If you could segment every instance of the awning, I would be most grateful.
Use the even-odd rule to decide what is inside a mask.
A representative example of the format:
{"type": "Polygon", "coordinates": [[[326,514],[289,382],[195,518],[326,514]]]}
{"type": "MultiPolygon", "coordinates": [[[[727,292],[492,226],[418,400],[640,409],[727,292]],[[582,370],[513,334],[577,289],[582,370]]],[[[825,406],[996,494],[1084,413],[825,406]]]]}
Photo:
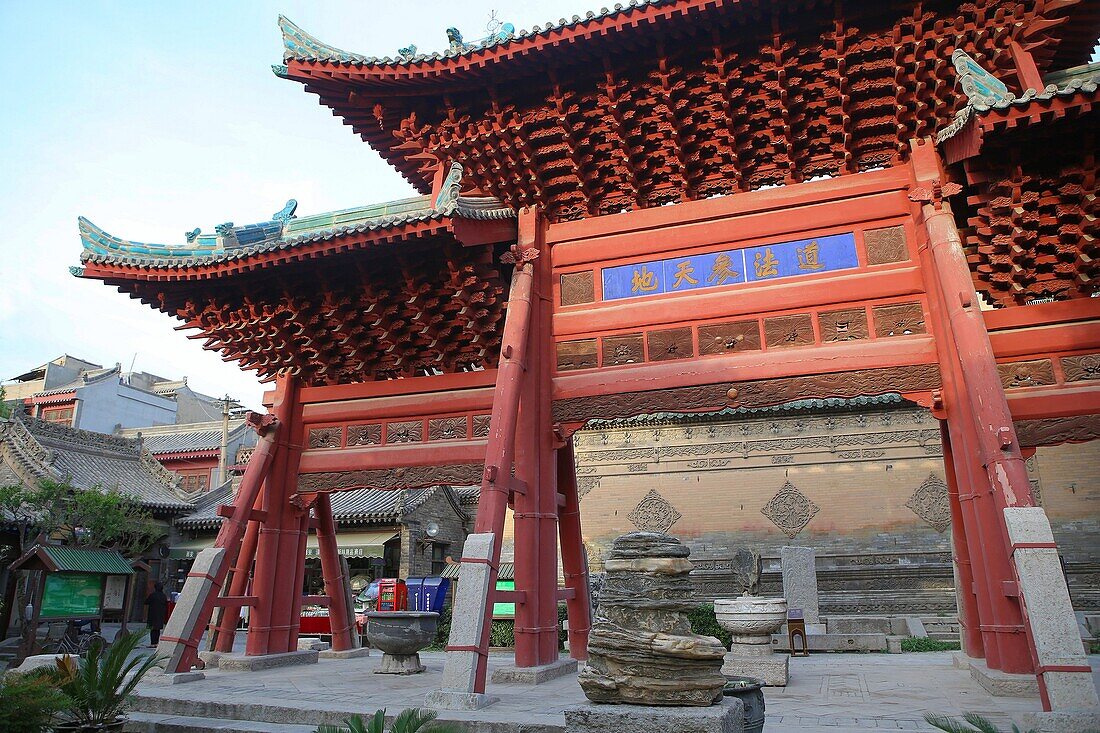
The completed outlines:
{"type": "Polygon", "coordinates": [[[94,549],[49,545],[36,545],[9,566],[11,570],[44,570],[48,572],[71,572],[119,575],[133,575],[134,571],[129,561],[116,550],[94,549]]]}
{"type": "MultiPolygon", "coordinates": [[[[399,532],[395,529],[370,532],[337,532],[337,542],[339,551],[342,556],[350,558],[383,558],[384,543],[399,537],[399,532]]],[[[213,546],[215,537],[179,541],[171,546],[169,557],[176,559],[193,559],[200,550],[213,546]]],[[[320,557],[316,534],[311,533],[307,539],[306,558],[320,557]]]]}
{"type": "MultiPolygon", "coordinates": [[[[510,562],[501,562],[499,566],[498,575],[498,580],[514,580],[514,564],[510,562]]],[[[441,577],[455,580],[459,579],[461,563],[455,563],[447,564],[440,575],[441,577]]]]}

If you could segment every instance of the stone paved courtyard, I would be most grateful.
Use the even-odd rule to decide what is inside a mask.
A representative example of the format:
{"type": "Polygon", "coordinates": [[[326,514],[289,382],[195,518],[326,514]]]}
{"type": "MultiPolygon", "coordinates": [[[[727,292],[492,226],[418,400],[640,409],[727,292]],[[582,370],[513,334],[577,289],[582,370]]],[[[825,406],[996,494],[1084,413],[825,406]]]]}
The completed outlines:
{"type": "MultiPolygon", "coordinates": [[[[934,730],[922,721],[926,710],[956,715],[966,711],[978,712],[1004,725],[1021,712],[1041,709],[1037,698],[992,698],[965,671],[954,668],[950,653],[898,654],[821,654],[791,661],[791,684],[785,688],[767,688],[767,733],[824,730],[840,733],[860,731],[934,730]]],[[[385,707],[394,713],[405,707],[422,705],[425,693],[439,685],[443,663],[443,653],[421,654],[429,672],[409,677],[382,676],[371,673],[381,658],[376,652],[371,657],[345,661],[321,660],[319,664],[254,672],[210,672],[205,680],[175,686],[142,684],[133,720],[145,724],[134,729],[161,730],[199,730],[223,727],[211,721],[186,721],[182,717],[245,718],[260,722],[256,727],[232,726],[229,730],[261,730],[273,733],[304,733],[318,722],[337,721],[345,715],[385,707]]],[[[488,692],[501,698],[497,704],[476,713],[446,712],[445,718],[477,722],[470,730],[539,733],[563,730],[563,709],[585,699],[573,675],[535,687],[490,684],[488,692]]],[[[500,654],[491,658],[490,671],[510,662],[510,655],[500,654]]],[[[1094,671],[1100,664],[1100,655],[1090,658],[1094,671]]]]}

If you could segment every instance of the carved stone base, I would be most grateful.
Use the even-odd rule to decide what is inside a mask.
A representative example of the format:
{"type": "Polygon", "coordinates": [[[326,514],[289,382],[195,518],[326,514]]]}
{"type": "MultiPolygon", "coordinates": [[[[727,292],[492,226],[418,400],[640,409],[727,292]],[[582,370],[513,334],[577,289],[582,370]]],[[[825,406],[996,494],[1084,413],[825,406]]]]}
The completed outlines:
{"type": "Polygon", "coordinates": [[[406,655],[384,654],[379,667],[374,670],[374,674],[390,674],[405,675],[416,674],[425,671],[426,667],[421,664],[419,654],[406,655]]]}

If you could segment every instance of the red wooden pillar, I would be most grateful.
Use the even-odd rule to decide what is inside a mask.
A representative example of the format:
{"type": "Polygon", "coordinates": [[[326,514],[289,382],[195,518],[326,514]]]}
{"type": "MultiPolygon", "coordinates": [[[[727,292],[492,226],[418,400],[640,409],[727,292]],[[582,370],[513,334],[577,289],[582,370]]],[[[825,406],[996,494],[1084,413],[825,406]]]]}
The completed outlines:
{"type": "MultiPolygon", "coordinates": [[[[227,596],[236,597],[244,596],[247,592],[253,564],[255,560],[260,523],[255,520],[249,520],[233,569],[227,596]]],[[[240,619],[241,606],[221,608],[221,615],[216,630],[214,650],[221,652],[232,653],[237,625],[240,619]]],[[[263,501],[257,497],[257,504],[263,501]]]]}
{"type": "Polygon", "coordinates": [[[345,586],[348,581],[344,574],[338,551],[335,525],[332,512],[330,498],[327,493],[322,493],[317,496],[314,506],[317,522],[317,538],[326,594],[329,599],[329,616],[332,648],[336,651],[345,651],[356,647],[353,628],[353,609],[348,608],[345,586]]]}
{"type": "Polygon", "coordinates": [[[569,652],[572,658],[583,661],[588,659],[588,639],[591,626],[591,614],[587,563],[584,554],[580,520],[579,499],[576,480],[573,444],[571,439],[557,451],[558,464],[557,469],[559,487],[564,500],[560,513],[559,526],[564,582],[567,594],[569,652]]]}
{"type": "Polygon", "coordinates": [[[953,558],[956,570],[957,594],[963,651],[970,657],[983,658],[985,654],[981,633],[970,548],[967,540],[959,487],[949,429],[944,421],[940,424],[944,461],[944,467],[950,503],[953,558]]]}
{"type": "Polygon", "coordinates": [[[273,408],[283,427],[281,434],[284,445],[272,467],[263,494],[263,510],[266,515],[259,532],[253,587],[258,603],[251,613],[246,649],[248,656],[291,651],[289,646],[293,621],[292,616],[299,609],[301,589],[293,587],[298,576],[297,565],[304,562],[304,555],[300,557],[301,512],[289,502],[296,489],[297,466],[301,450],[301,426],[297,379],[284,374],[277,381],[273,408]]]}

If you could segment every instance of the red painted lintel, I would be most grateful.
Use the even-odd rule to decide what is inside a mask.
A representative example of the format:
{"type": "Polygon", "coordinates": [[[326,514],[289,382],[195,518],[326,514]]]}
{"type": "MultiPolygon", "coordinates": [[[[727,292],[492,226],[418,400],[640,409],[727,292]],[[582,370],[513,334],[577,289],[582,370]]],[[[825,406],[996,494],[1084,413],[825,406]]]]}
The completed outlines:
{"type": "Polygon", "coordinates": [[[458,413],[487,413],[492,408],[493,388],[482,388],[431,393],[427,394],[369,398],[307,405],[303,407],[303,421],[307,424],[363,420],[396,419],[458,413]]]}
{"type": "Polygon", "coordinates": [[[496,379],[496,369],[478,371],[360,383],[302,388],[300,401],[301,405],[356,399],[363,399],[404,395],[421,395],[434,392],[481,387],[493,387],[496,379]]]}
{"type": "Polygon", "coordinates": [[[300,473],[306,474],[310,473],[397,468],[417,466],[463,464],[480,463],[485,460],[486,440],[467,440],[430,443],[414,443],[388,446],[304,451],[301,456],[300,473]]]}

